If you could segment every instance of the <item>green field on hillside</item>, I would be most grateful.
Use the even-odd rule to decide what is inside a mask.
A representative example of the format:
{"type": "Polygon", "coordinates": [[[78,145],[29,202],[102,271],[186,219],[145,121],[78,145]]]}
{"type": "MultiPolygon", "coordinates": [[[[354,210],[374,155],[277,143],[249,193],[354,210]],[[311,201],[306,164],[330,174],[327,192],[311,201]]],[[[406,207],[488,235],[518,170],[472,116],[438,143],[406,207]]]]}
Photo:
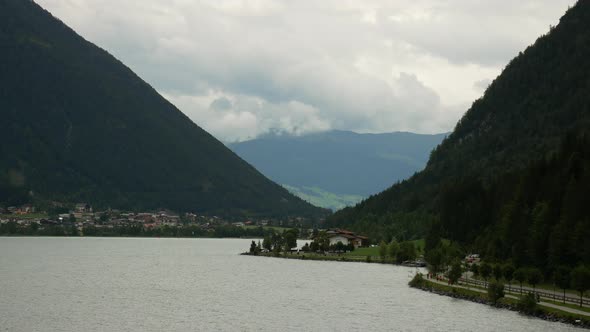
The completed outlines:
{"type": "Polygon", "coordinates": [[[293,194],[316,206],[331,209],[335,211],[343,208],[347,206],[352,206],[361,201],[364,197],[357,195],[348,195],[329,192],[317,187],[297,187],[283,184],[284,189],[285,188],[293,194]]]}

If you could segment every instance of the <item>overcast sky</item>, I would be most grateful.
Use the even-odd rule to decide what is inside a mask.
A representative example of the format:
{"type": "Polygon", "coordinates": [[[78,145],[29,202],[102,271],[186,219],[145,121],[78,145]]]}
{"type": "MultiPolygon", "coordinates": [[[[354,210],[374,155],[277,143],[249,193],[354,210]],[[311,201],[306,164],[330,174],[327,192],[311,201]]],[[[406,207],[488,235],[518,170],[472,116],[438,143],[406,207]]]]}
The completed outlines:
{"type": "Polygon", "coordinates": [[[245,140],[275,129],[296,134],[331,129],[376,132],[405,131],[432,133],[450,131],[472,102],[481,95],[491,80],[497,76],[508,61],[556,24],[573,0],[373,0],[255,1],[225,0],[35,0],[87,39],[116,56],[202,127],[223,141],[245,140]]]}

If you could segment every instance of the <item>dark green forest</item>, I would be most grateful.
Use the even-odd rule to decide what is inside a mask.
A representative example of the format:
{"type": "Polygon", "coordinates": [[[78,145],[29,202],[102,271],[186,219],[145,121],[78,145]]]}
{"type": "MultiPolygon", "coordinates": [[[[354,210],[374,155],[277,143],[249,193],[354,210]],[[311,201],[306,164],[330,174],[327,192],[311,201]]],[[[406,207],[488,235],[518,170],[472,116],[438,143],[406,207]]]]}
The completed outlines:
{"type": "Polygon", "coordinates": [[[514,260],[516,264],[534,265],[546,272],[560,263],[572,266],[582,262],[588,263],[588,249],[583,248],[583,239],[587,239],[590,231],[590,222],[587,217],[587,170],[590,160],[586,147],[588,142],[586,133],[590,123],[590,1],[580,1],[561,18],[560,23],[513,59],[487,89],[483,97],[475,101],[447,138],[432,152],[425,170],[350,208],[343,209],[327,219],[328,225],[345,226],[360,231],[367,227],[372,238],[388,240],[393,237],[408,239],[439,235],[460,243],[465,251],[480,250],[486,259],[514,260]]]}
{"type": "Polygon", "coordinates": [[[16,205],[31,201],[88,202],[94,206],[134,210],[163,208],[220,215],[279,216],[295,215],[316,217],[324,215],[327,211],[311,206],[266,178],[193,122],[119,61],[105,51],[85,40],[32,1],[2,0],[0,6],[0,153],[0,206],[16,205]]]}
{"type": "Polygon", "coordinates": [[[573,267],[579,264],[590,264],[590,247],[586,242],[590,237],[590,216],[588,212],[590,197],[587,193],[590,186],[590,134],[567,135],[558,153],[545,160],[533,162],[522,170],[508,173],[489,184],[484,184],[481,179],[465,178],[460,182],[442,189],[440,203],[440,222],[435,223],[429,234],[432,238],[447,238],[480,253],[489,261],[504,261],[511,260],[517,266],[533,265],[544,271],[552,271],[561,265],[573,267]]]}

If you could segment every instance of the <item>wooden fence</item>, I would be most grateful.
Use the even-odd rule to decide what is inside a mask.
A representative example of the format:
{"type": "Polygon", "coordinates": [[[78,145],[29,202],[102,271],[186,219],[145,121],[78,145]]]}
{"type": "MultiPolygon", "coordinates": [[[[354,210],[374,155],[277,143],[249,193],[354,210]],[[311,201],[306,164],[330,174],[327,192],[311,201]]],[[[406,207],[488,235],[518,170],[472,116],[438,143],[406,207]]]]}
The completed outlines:
{"type": "MultiPolygon", "coordinates": [[[[534,292],[537,295],[542,299],[572,303],[576,304],[580,304],[580,298],[571,296],[572,295],[566,293],[565,298],[562,292],[560,295],[558,292],[551,292],[544,290],[535,289],[534,292]]],[[[520,286],[511,285],[505,284],[504,288],[506,292],[521,294],[526,294],[534,291],[530,289],[522,289],[522,293],[520,286]]],[[[487,284],[485,281],[478,280],[469,278],[460,278],[460,281],[464,284],[469,285],[480,286],[485,288],[487,284]]],[[[583,297],[582,300],[583,305],[590,305],[590,299],[583,297]]]]}

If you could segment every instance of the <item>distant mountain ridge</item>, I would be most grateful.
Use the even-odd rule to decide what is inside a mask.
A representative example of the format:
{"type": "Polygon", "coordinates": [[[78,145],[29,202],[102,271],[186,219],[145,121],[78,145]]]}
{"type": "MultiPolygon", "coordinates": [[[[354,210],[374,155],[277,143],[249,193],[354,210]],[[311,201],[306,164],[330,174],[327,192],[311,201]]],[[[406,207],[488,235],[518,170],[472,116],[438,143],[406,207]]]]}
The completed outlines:
{"type": "Polygon", "coordinates": [[[228,215],[256,215],[271,216],[299,215],[318,216],[327,212],[312,206],[266,178],[193,122],[119,61],[105,51],[85,40],[34,2],[22,0],[1,0],[0,5],[0,113],[0,204],[15,204],[31,200],[75,202],[82,201],[98,206],[128,209],[153,209],[162,208],[228,215]]]}
{"type": "Polygon", "coordinates": [[[297,187],[284,184],[283,186],[292,193],[308,202],[312,203],[313,205],[330,209],[335,211],[348,206],[352,206],[359,202],[363,199],[363,196],[357,195],[338,194],[326,191],[318,187],[309,187],[305,186],[301,187],[297,187]]]}
{"type": "Polygon", "coordinates": [[[228,144],[231,149],[271,179],[288,187],[293,191],[321,206],[337,209],[387,188],[390,184],[407,178],[424,167],[430,153],[442,140],[446,134],[427,135],[402,132],[375,134],[361,134],[348,131],[340,131],[335,130],[297,136],[293,135],[272,133],[250,141],[228,144]],[[331,200],[328,196],[335,198],[331,200]]]}

